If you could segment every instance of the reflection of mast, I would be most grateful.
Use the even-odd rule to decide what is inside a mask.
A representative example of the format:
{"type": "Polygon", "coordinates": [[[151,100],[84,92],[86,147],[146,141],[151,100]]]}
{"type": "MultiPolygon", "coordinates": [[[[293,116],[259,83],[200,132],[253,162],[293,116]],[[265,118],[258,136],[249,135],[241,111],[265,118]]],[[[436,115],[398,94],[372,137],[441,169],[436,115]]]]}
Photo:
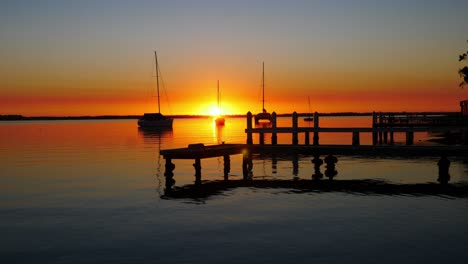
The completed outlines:
{"type": "Polygon", "coordinates": [[[142,136],[144,141],[144,144],[152,147],[157,146],[156,150],[157,152],[156,167],[156,171],[154,171],[154,167],[151,165],[152,176],[155,174],[157,183],[157,192],[161,197],[163,188],[163,171],[161,159],[160,151],[163,139],[172,137],[172,128],[164,128],[146,129],[139,127],[138,130],[138,134],[142,136]]]}

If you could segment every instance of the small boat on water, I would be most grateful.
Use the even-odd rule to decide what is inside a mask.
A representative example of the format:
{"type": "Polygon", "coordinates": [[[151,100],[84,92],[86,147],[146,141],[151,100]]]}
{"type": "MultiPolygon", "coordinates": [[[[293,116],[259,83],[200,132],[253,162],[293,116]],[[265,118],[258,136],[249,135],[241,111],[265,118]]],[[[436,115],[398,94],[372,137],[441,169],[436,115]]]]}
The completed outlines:
{"type": "Polygon", "coordinates": [[[255,120],[255,124],[264,123],[270,123],[271,121],[271,114],[265,109],[264,102],[265,101],[264,98],[265,98],[264,93],[265,84],[264,77],[264,61],[262,64],[262,112],[255,115],[254,120],[255,120]]]}
{"type": "Polygon", "coordinates": [[[172,128],[173,120],[173,118],[170,118],[163,115],[160,110],[160,106],[159,83],[159,69],[156,50],[155,52],[156,72],[157,93],[158,105],[158,112],[156,113],[144,113],[144,114],[138,121],[138,123],[139,127],[144,128],[172,128]]]}
{"type": "Polygon", "coordinates": [[[218,79],[217,86],[217,101],[218,105],[217,105],[219,113],[219,117],[218,115],[215,119],[216,125],[220,126],[224,126],[225,122],[225,121],[224,117],[220,115],[220,97],[219,85],[219,81],[218,79]]]}

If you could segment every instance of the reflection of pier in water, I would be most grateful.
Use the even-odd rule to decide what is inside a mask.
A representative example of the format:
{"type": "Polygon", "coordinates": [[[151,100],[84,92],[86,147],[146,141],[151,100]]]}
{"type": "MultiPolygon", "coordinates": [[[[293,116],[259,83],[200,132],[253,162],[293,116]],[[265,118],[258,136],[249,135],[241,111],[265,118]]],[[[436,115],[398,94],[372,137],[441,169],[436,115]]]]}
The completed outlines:
{"type": "Polygon", "coordinates": [[[297,193],[311,193],[338,192],[363,195],[393,195],[416,196],[437,196],[447,198],[468,198],[468,185],[464,184],[441,185],[433,183],[415,184],[394,184],[376,180],[335,180],[331,181],[321,180],[322,181],[314,180],[299,179],[297,180],[237,180],[209,181],[202,184],[194,184],[166,189],[162,198],[171,199],[205,199],[211,196],[220,195],[227,191],[244,187],[250,188],[281,189],[286,193],[296,194],[297,193]]]}

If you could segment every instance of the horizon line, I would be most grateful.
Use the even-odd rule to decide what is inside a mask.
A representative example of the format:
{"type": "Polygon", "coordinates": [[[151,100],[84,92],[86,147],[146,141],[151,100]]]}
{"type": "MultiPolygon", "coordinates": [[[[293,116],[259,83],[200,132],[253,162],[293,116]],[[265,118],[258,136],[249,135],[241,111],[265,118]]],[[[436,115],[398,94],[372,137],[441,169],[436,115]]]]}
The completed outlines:
{"type": "MultiPolygon", "coordinates": [[[[143,115],[78,115],[74,116],[68,115],[49,115],[27,116],[22,115],[18,114],[4,114],[0,116],[0,121],[38,120],[58,120],[101,119],[138,119],[143,115]]],[[[374,113],[409,113],[428,114],[432,115],[443,114],[456,114],[460,112],[448,111],[406,111],[398,112],[390,111],[386,112],[382,111],[372,111],[370,112],[331,112],[317,113],[321,116],[370,116],[374,113]]],[[[202,115],[182,114],[177,115],[166,115],[166,117],[175,118],[205,118],[214,117],[211,115],[202,115]]],[[[239,118],[247,116],[247,112],[246,114],[239,114],[221,115],[224,117],[239,118]]],[[[276,115],[279,117],[287,117],[292,116],[294,112],[292,113],[282,113],[276,115]]],[[[310,116],[311,113],[306,112],[297,113],[298,116],[310,116]]]]}

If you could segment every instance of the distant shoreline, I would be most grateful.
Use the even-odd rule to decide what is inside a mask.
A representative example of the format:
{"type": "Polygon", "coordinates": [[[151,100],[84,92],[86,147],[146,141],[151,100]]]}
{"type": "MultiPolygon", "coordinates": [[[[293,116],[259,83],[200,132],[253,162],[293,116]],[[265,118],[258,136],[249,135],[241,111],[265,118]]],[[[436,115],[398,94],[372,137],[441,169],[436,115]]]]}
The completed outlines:
{"type": "MultiPolygon", "coordinates": [[[[139,119],[142,115],[116,115],[78,116],[34,116],[12,115],[0,115],[0,121],[22,121],[45,120],[101,120],[124,119],[139,119]]],[[[336,112],[334,113],[319,113],[320,116],[372,116],[372,112],[336,112]]],[[[212,117],[209,115],[168,115],[166,116],[177,119],[188,118],[207,118],[212,117]]],[[[448,115],[455,114],[458,112],[415,112],[413,113],[432,115],[448,115]]],[[[244,114],[242,115],[225,115],[225,117],[230,118],[243,118],[247,116],[244,114]]],[[[311,116],[311,113],[298,113],[298,116],[301,117],[311,116]]],[[[290,113],[288,114],[277,114],[278,117],[290,117],[293,115],[290,113]]]]}

